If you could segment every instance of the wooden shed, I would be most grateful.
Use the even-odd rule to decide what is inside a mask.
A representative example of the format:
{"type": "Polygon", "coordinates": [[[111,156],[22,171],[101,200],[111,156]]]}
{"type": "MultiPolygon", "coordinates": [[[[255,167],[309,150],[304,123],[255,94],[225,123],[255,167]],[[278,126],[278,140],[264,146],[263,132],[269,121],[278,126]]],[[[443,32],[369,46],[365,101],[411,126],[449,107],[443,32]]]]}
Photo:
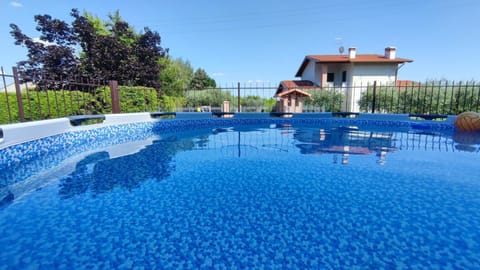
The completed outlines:
{"type": "Polygon", "coordinates": [[[276,93],[275,97],[279,99],[276,105],[276,111],[278,112],[301,113],[303,110],[303,99],[307,97],[310,98],[311,94],[300,90],[296,88],[293,88],[282,92],[276,93]]]}

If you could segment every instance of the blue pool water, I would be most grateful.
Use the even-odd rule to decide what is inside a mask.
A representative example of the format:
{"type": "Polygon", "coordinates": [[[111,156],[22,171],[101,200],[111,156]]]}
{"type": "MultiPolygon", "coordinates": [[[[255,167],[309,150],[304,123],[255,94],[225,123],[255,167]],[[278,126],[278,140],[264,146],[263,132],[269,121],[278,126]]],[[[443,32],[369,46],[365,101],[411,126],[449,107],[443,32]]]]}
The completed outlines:
{"type": "Polygon", "coordinates": [[[478,135],[460,134],[450,130],[431,130],[330,124],[308,125],[285,122],[215,127],[204,126],[194,131],[138,133],[129,140],[76,150],[53,152],[16,167],[6,167],[2,173],[0,217],[0,269],[153,269],[252,269],[480,269],[480,140],[478,135]],[[13,176],[25,171],[36,171],[19,179],[13,176]],[[43,159],[56,166],[37,165],[43,159]]]}

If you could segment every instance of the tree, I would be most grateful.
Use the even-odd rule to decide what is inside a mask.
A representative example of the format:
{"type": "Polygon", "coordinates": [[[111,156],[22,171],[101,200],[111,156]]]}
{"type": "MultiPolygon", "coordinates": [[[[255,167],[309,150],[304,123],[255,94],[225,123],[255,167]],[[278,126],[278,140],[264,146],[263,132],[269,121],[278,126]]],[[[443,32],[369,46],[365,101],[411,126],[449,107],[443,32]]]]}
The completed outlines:
{"type": "Polygon", "coordinates": [[[224,101],[230,101],[230,103],[234,105],[235,99],[230,92],[226,91],[216,88],[217,89],[195,90],[186,92],[186,104],[188,107],[207,106],[213,106],[218,107],[222,106],[224,101]]]}
{"type": "Polygon", "coordinates": [[[12,29],[11,33],[15,40],[15,44],[27,47],[27,52],[28,60],[18,62],[19,73],[24,80],[39,80],[40,70],[43,74],[47,74],[49,78],[54,79],[76,72],[79,63],[79,59],[75,54],[74,46],[77,40],[70,27],[64,22],[59,20],[53,19],[48,15],[37,15],[34,17],[37,24],[36,30],[41,32],[40,40],[35,40],[22,33],[19,27],[14,24],[9,24],[12,29]]]}
{"type": "Polygon", "coordinates": [[[162,68],[162,72],[160,74],[160,79],[162,83],[162,93],[170,96],[174,96],[178,97],[183,95],[185,91],[189,86],[193,78],[193,69],[189,61],[185,61],[180,58],[173,60],[168,57],[164,57],[159,60],[162,68]]]}
{"type": "Polygon", "coordinates": [[[160,35],[146,27],[144,30],[144,34],[140,35],[133,46],[133,52],[137,59],[137,64],[132,67],[137,68],[133,70],[135,77],[134,83],[142,85],[150,86],[160,90],[161,83],[158,74],[160,74],[161,68],[158,62],[158,60],[166,55],[166,53],[159,45],[161,41],[160,35]]]}
{"type": "Polygon", "coordinates": [[[71,25],[58,19],[53,19],[48,15],[38,15],[34,17],[37,24],[37,30],[41,32],[40,43],[22,33],[19,27],[14,24],[10,25],[12,29],[11,33],[15,40],[15,44],[25,46],[28,51],[28,60],[19,62],[18,66],[21,73],[32,78],[33,74],[41,74],[56,79],[60,76],[65,76],[79,72],[92,78],[103,80],[117,80],[121,84],[150,86],[160,90],[160,79],[158,75],[162,69],[158,60],[166,55],[169,49],[164,49],[160,46],[161,40],[159,33],[144,27],[143,33],[135,33],[134,29],[120,17],[118,12],[109,16],[110,22],[105,22],[87,13],[80,15],[77,9],[72,9],[71,14],[74,20],[71,25]],[[79,53],[75,50],[80,48],[79,53]]]}
{"type": "Polygon", "coordinates": [[[209,88],[215,88],[216,86],[216,81],[209,77],[205,71],[204,69],[198,68],[195,72],[193,76],[193,78],[190,84],[190,89],[195,90],[199,90],[209,88]]]}
{"type": "Polygon", "coordinates": [[[336,91],[333,89],[328,89],[324,90],[320,89],[313,90],[307,91],[311,94],[311,98],[306,98],[304,101],[305,107],[317,107],[320,111],[335,112],[341,111],[341,106],[345,99],[345,95],[342,92],[336,91]]]}
{"type": "Polygon", "coordinates": [[[460,82],[457,84],[442,80],[444,81],[428,81],[423,84],[418,84],[407,87],[383,86],[377,86],[375,90],[375,98],[373,95],[373,87],[369,87],[362,94],[359,103],[361,111],[371,112],[372,108],[375,99],[375,111],[391,113],[439,114],[458,114],[465,111],[477,111],[480,103],[480,89],[474,81],[464,83],[460,82]]]}
{"type": "Polygon", "coordinates": [[[80,16],[76,10],[72,10],[72,15],[75,19],[73,25],[80,38],[80,44],[85,56],[82,60],[82,68],[90,74],[98,74],[103,78],[108,80],[115,79],[120,83],[126,85],[141,85],[154,87],[159,90],[161,83],[158,74],[160,73],[161,67],[158,61],[161,58],[166,56],[168,49],[164,49],[160,46],[161,42],[161,38],[159,34],[146,27],[142,33],[137,34],[132,27],[120,17],[118,10],[114,15],[109,15],[110,21],[102,24],[98,22],[98,18],[93,17],[87,13],[85,16],[80,16]]]}

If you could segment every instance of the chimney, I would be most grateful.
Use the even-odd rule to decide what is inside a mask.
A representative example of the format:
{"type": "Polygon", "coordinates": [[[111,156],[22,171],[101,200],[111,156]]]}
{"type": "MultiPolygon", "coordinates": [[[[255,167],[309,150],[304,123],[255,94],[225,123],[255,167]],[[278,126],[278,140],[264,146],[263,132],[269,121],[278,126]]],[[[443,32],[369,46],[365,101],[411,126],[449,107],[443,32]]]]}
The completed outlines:
{"type": "Polygon", "coordinates": [[[389,47],[385,48],[385,58],[390,59],[395,59],[396,57],[396,48],[394,47],[389,47]]]}
{"type": "Polygon", "coordinates": [[[355,59],[356,57],[356,48],[352,47],[350,48],[349,49],[349,59],[355,59]]]}

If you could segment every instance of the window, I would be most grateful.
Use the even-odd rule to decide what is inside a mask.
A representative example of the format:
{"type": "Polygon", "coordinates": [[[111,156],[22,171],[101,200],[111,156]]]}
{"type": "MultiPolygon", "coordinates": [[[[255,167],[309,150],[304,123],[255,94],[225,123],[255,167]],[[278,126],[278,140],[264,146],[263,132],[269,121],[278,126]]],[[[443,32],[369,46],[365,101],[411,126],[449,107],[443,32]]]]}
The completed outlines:
{"type": "Polygon", "coordinates": [[[342,73],[342,82],[346,82],[347,80],[347,73],[348,72],[344,71],[342,73]]]}
{"type": "Polygon", "coordinates": [[[327,82],[334,82],[334,73],[327,73],[327,82]]]}

